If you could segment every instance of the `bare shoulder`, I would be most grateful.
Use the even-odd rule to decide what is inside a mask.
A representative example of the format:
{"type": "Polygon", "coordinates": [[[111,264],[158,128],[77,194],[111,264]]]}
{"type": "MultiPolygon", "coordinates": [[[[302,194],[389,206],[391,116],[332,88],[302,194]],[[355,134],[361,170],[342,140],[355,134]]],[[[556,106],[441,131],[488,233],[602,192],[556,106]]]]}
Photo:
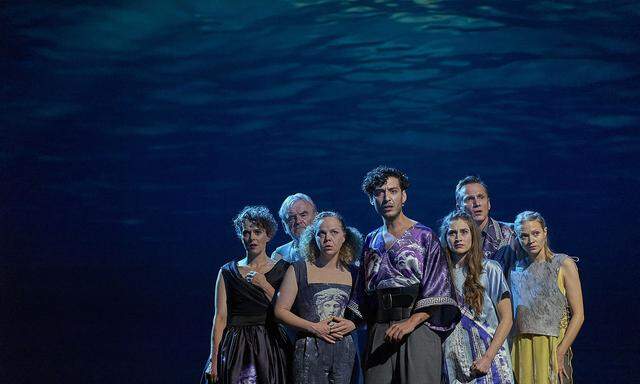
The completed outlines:
{"type": "Polygon", "coordinates": [[[565,255],[566,257],[562,260],[561,265],[563,267],[568,267],[577,268],[577,265],[575,261],[572,257],[565,255]]]}
{"type": "Polygon", "coordinates": [[[577,264],[576,263],[572,257],[566,257],[561,263],[560,268],[565,275],[570,276],[577,276],[578,272],[577,264]]]}

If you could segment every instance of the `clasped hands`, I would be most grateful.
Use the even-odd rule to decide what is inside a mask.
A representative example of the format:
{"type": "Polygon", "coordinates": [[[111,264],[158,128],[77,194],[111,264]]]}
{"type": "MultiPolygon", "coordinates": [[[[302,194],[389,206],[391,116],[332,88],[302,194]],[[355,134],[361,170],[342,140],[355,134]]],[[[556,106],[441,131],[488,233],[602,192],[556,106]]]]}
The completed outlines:
{"type": "Polygon", "coordinates": [[[337,341],[341,340],[356,328],[355,324],[351,321],[340,317],[334,316],[316,323],[312,323],[309,331],[317,337],[329,343],[333,344],[337,341]]]}

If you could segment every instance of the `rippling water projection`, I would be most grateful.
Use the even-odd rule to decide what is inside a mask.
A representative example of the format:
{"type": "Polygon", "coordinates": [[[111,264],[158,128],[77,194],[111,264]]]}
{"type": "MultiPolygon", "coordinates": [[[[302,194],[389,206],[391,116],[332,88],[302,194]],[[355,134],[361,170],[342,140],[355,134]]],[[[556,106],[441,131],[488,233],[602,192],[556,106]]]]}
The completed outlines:
{"type": "MultiPolygon", "coordinates": [[[[552,248],[579,257],[587,320],[574,345],[576,382],[632,382],[637,379],[638,343],[638,264],[640,163],[640,4],[627,1],[214,1],[135,1],[53,2],[7,1],[0,6],[0,120],[2,347],[0,375],[6,383],[194,383],[209,349],[214,280],[220,265],[244,254],[231,226],[231,217],[246,204],[265,204],[275,212],[286,195],[299,191],[310,194],[322,209],[338,210],[364,234],[380,223],[359,186],[366,171],[381,163],[403,168],[412,180],[405,212],[432,228],[452,208],[454,183],[467,174],[479,174],[490,185],[493,217],[510,222],[523,209],[539,210],[547,217],[552,248]]],[[[269,252],[289,239],[281,229],[268,247],[269,252]]]]}

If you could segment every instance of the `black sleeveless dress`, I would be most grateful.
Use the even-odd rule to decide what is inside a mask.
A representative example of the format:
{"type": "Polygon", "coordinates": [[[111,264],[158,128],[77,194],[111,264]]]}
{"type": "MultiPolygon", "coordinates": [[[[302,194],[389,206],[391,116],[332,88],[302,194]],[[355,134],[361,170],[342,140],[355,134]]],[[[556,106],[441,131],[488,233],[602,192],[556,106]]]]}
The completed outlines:
{"type": "MultiPolygon", "coordinates": [[[[293,366],[294,382],[302,384],[348,384],[355,381],[356,376],[356,344],[351,333],[333,345],[311,335],[304,333],[299,333],[296,339],[293,366]]],[[[312,322],[316,322],[327,319],[333,316],[343,317],[344,313],[351,291],[351,285],[332,283],[309,283],[307,277],[307,267],[305,259],[293,263],[296,276],[298,291],[294,305],[294,311],[299,317],[312,322]]],[[[353,270],[351,279],[355,280],[353,270]]]]}
{"type": "MultiPolygon", "coordinates": [[[[292,347],[282,326],[276,323],[274,318],[272,304],[260,289],[245,280],[239,272],[236,260],[222,266],[222,271],[227,297],[227,324],[220,343],[217,363],[218,383],[229,384],[282,384],[290,383],[290,371],[288,365],[291,357],[292,347]]],[[[277,291],[290,264],[281,259],[270,271],[265,274],[266,279],[277,291]]]]}

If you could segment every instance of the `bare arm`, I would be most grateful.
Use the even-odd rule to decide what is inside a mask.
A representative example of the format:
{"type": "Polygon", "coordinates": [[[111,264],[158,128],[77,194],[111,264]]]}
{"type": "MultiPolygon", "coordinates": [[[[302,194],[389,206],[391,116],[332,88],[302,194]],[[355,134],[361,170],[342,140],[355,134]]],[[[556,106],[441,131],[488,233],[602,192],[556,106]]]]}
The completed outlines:
{"type": "Polygon", "coordinates": [[[506,339],[511,330],[513,324],[512,307],[511,301],[509,297],[505,297],[497,303],[497,312],[499,320],[498,326],[489,347],[486,352],[493,359],[506,339]]]}
{"type": "Polygon", "coordinates": [[[491,342],[484,355],[482,356],[473,363],[472,368],[484,373],[486,373],[490,370],[491,363],[511,330],[513,322],[512,315],[512,306],[510,298],[506,297],[497,302],[497,312],[499,320],[499,323],[491,342]]]}
{"type": "Polygon", "coordinates": [[[562,264],[561,269],[564,275],[564,282],[567,299],[570,307],[572,315],[563,338],[558,346],[559,350],[561,347],[565,352],[571,346],[577,335],[584,321],[584,313],[582,292],[581,288],[581,284],[577,267],[575,263],[571,258],[567,258],[562,264]]]}
{"type": "Polygon", "coordinates": [[[295,301],[298,291],[294,267],[290,265],[281,284],[275,305],[274,311],[277,318],[287,325],[314,335],[328,342],[333,343],[338,339],[334,336],[330,335],[330,328],[328,325],[330,319],[316,323],[303,319],[292,312],[291,309],[295,301]]]}
{"type": "Polygon", "coordinates": [[[578,270],[576,264],[571,258],[566,258],[561,265],[561,271],[564,277],[564,284],[566,295],[571,311],[572,316],[569,322],[563,338],[557,348],[558,360],[558,366],[559,374],[564,373],[563,364],[564,360],[564,356],[574,341],[584,321],[584,315],[583,300],[580,280],[578,270]]]}
{"type": "Polygon", "coordinates": [[[407,335],[414,331],[416,327],[425,322],[429,318],[429,314],[421,311],[413,313],[408,319],[396,323],[390,326],[385,333],[385,340],[393,342],[399,342],[407,335]]]}
{"type": "Polygon", "coordinates": [[[215,295],[215,313],[213,321],[211,348],[210,354],[211,364],[210,377],[211,375],[214,382],[217,380],[217,359],[220,342],[222,338],[223,332],[227,324],[227,316],[226,291],[223,277],[222,276],[222,270],[220,270],[217,277],[215,295]]]}

